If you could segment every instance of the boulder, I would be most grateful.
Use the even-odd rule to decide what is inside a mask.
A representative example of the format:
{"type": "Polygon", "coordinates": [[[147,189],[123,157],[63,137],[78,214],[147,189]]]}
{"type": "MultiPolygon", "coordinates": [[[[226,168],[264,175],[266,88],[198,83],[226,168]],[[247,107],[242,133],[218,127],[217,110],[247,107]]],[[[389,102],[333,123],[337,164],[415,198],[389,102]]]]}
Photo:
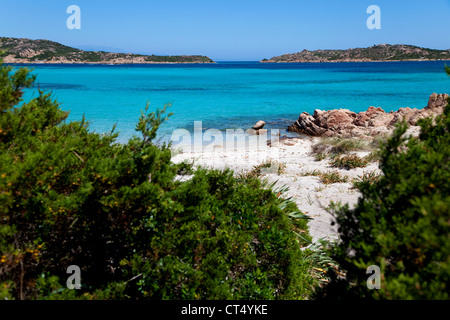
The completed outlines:
{"type": "MultiPolygon", "coordinates": [[[[328,115],[326,118],[326,124],[325,128],[332,130],[335,129],[336,131],[346,127],[348,125],[353,123],[354,118],[351,111],[340,109],[338,110],[333,110],[329,111],[328,115]]],[[[356,113],[355,116],[356,118],[356,113]]]]}
{"type": "Polygon", "coordinates": [[[444,108],[447,104],[448,95],[433,93],[429,98],[428,105],[422,109],[401,108],[396,111],[392,111],[387,114],[383,109],[371,106],[367,110],[357,114],[347,109],[338,109],[327,111],[316,109],[312,115],[306,112],[301,113],[297,121],[292,125],[288,127],[288,131],[300,133],[313,136],[336,136],[343,135],[363,138],[389,132],[396,123],[405,120],[410,125],[416,126],[418,120],[429,117],[435,116],[443,113],[444,108]]]}
{"type": "Polygon", "coordinates": [[[370,119],[368,115],[367,116],[365,112],[359,112],[357,116],[355,120],[354,119],[354,124],[357,126],[363,127],[367,127],[368,126],[368,122],[370,119]]]}
{"type": "Polygon", "coordinates": [[[428,104],[426,108],[432,109],[437,108],[443,107],[447,105],[448,94],[441,94],[433,93],[429,98],[428,104]]]}
{"type": "Polygon", "coordinates": [[[261,120],[257,122],[252,128],[252,129],[257,130],[262,129],[266,123],[263,121],[261,120]]]}
{"type": "Polygon", "coordinates": [[[376,108],[372,106],[370,106],[365,113],[368,117],[373,117],[371,116],[376,115],[380,113],[385,113],[385,111],[379,107],[377,108],[376,108]]]}
{"type": "Polygon", "coordinates": [[[327,129],[322,127],[315,124],[315,118],[307,113],[308,112],[303,112],[299,117],[297,121],[292,125],[288,127],[288,131],[300,133],[309,135],[314,136],[319,136],[323,134],[327,129]]]}

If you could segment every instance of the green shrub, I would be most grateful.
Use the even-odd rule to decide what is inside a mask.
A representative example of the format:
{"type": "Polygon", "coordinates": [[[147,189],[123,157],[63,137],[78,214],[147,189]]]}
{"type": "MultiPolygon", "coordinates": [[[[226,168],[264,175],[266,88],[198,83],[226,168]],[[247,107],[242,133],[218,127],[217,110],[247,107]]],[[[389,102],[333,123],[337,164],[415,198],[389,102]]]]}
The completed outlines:
{"type": "Polygon", "coordinates": [[[371,185],[377,183],[381,178],[381,174],[380,174],[375,171],[368,171],[370,172],[365,172],[361,175],[354,179],[353,183],[353,187],[358,189],[363,188],[365,184],[371,185]]]}
{"type": "Polygon", "coordinates": [[[305,297],[312,283],[310,264],[300,247],[304,244],[292,230],[300,230],[307,235],[306,221],[291,214],[298,211],[295,204],[255,178],[236,180],[230,171],[208,171],[198,168],[190,181],[176,182],[176,173],[190,168],[173,165],[169,146],[156,146],[152,142],[161,123],[167,119],[166,108],[148,113],[148,105],[135,128],[140,133],[125,144],[116,143],[117,132],[102,135],[89,131],[87,121],[65,122],[67,115],[49,95],[39,91],[38,97],[20,105],[23,88],[31,86],[34,79],[25,68],[14,71],[0,63],[0,299],[276,299],[305,297]],[[81,290],[66,289],[67,269],[71,264],[81,267],[81,290]]]}
{"type": "Polygon", "coordinates": [[[191,163],[189,162],[183,161],[176,165],[177,167],[177,174],[180,175],[191,175],[194,173],[194,169],[193,167],[194,165],[192,161],[191,163]]]}
{"type": "Polygon", "coordinates": [[[366,161],[370,163],[373,162],[378,162],[382,159],[379,157],[381,157],[379,149],[375,149],[375,150],[369,153],[365,158],[366,161]]]}
{"type": "Polygon", "coordinates": [[[331,166],[340,168],[351,169],[359,167],[366,167],[368,163],[368,161],[366,158],[362,158],[356,155],[352,154],[353,155],[347,155],[334,157],[331,162],[331,166]]]}
{"type": "Polygon", "coordinates": [[[348,182],[348,177],[346,176],[341,176],[341,174],[337,171],[331,171],[323,172],[319,170],[315,169],[316,170],[302,172],[300,175],[303,176],[314,176],[319,177],[320,181],[325,184],[330,184],[337,183],[348,182]]]}
{"type": "Polygon", "coordinates": [[[320,181],[325,184],[342,183],[348,182],[348,177],[346,176],[341,176],[341,174],[337,171],[328,171],[320,174],[320,181]]]}
{"type": "Polygon", "coordinates": [[[345,206],[335,211],[337,223],[339,227],[340,242],[329,251],[332,257],[346,272],[346,277],[333,276],[333,280],[317,296],[321,298],[334,299],[356,298],[391,299],[449,299],[450,267],[450,251],[449,232],[450,208],[450,106],[447,106],[443,115],[436,118],[435,123],[430,119],[420,120],[421,132],[419,137],[407,140],[403,136],[406,130],[406,123],[399,125],[392,136],[384,145],[381,151],[381,168],[383,175],[371,183],[359,183],[358,188],[362,195],[354,209],[345,206]],[[368,277],[365,270],[372,265],[378,265],[381,270],[381,289],[369,290],[366,284],[368,277]]]}
{"type": "Polygon", "coordinates": [[[327,154],[325,153],[318,153],[314,155],[315,161],[321,161],[327,158],[327,154]]]}

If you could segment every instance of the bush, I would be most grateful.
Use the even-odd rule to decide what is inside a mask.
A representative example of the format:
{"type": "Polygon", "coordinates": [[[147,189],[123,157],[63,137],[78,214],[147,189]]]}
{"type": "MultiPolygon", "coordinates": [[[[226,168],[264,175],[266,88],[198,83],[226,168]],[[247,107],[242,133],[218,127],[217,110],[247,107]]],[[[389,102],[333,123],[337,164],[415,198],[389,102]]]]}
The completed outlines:
{"type": "Polygon", "coordinates": [[[346,176],[341,176],[341,174],[337,171],[329,171],[323,172],[319,170],[316,169],[311,171],[306,171],[299,174],[302,176],[314,176],[319,177],[320,181],[324,184],[343,183],[348,182],[348,177],[346,176]]]}
{"type": "Polygon", "coordinates": [[[337,171],[328,171],[324,173],[321,173],[320,177],[320,181],[325,184],[342,183],[348,182],[348,177],[346,176],[341,176],[341,174],[337,171]]]}
{"type": "Polygon", "coordinates": [[[177,167],[177,174],[180,175],[192,175],[194,172],[194,163],[192,162],[182,161],[184,162],[181,162],[176,165],[177,167]]]}
{"type": "Polygon", "coordinates": [[[381,169],[384,175],[357,184],[362,195],[354,209],[345,206],[335,211],[340,237],[338,244],[330,249],[331,256],[346,272],[345,278],[334,273],[333,280],[318,294],[319,298],[334,299],[357,298],[386,299],[449,299],[450,267],[450,251],[449,232],[450,210],[450,106],[447,106],[443,115],[434,119],[425,119],[420,121],[421,131],[419,137],[406,140],[403,136],[406,130],[406,123],[400,124],[381,150],[381,169]],[[368,290],[366,283],[368,276],[366,269],[372,265],[380,266],[381,273],[381,289],[368,290]]]}
{"type": "Polygon", "coordinates": [[[363,174],[358,176],[357,178],[352,181],[354,189],[359,188],[364,188],[365,183],[366,184],[374,184],[380,181],[381,175],[374,170],[367,172],[363,172],[363,174]]]}
{"type": "Polygon", "coordinates": [[[331,164],[332,167],[336,167],[340,168],[351,169],[359,167],[366,167],[368,163],[368,161],[366,158],[362,158],[356,155],[352,154],[352,155],[337,156],[332,159],[331,164]]]}
{"type": "Polygon", "coordinates": [[[256,178],[236,180],[231,172],[197,170],[189,182],[176,182],[176,173],[185,173],[191,167],[172,165],[169,145],[157,146],[152,143],[159,125],[167,119],[166,108],[149,113],[147,106],[136,127],[141,136],[135,136],[125,144],[117,144],[114,129],[106,136],[90,132],[87,121],[65,122],[67,115],[49,95],[39,91],[39,96],[19,106],[23,89],[32,85],[34,79],[25,68],[14,71],[0,64],[0,299],[275,299],[304,297],[312,283],[308,262],[300,248],[302,244],[292,230],[307,232],[305,219],[293,219],[289,214],[298,210],[293,202],[285,200],[256,178]],[[81,269],[82,290],[66,289],[66,268],[77,264],[81,269]]]}

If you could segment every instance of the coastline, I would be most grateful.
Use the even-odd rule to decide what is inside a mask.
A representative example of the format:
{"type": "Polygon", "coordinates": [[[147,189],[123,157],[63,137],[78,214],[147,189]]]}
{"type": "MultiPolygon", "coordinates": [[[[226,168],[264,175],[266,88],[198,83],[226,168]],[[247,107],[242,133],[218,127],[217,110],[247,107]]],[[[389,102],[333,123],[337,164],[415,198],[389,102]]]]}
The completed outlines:
{"type": "MultiPolygon", "coordinates": [[[[422,109],[401,108],[395,112],[386,113],[379,108],[370,107],[367,111],[356,114],[354,118],[364,120],[360,130],[374,128],[373,133],[363,137],[359,134],[342,135],[341,130],[331,131],[323,135],[297,131],[301,136],[285,138],[276,136],[264,128],[262,134],[257,130],[256,135],[245,135],[245,143],[238,143],[238,148],[232,141],[232,149],[228,145],[228,138],[217,143],[216,140],[208,145],[179,144],[172,147],[172,162],[177,163],[187,162],[192,163],[194,168],[198,166],[210,169],[223,170],[228,169],[233,170],[235,175],[247,174],[257,167],[270,163],[270,169],[275,163],[275,170],[268,170],[261,174],[260,178],[265,179],[270,183],[275,183],[275,188],[282,188],[289,187],[285,197],[291,197],[296,203],[298,208],[311,219],[308,223],[313,242],[323,239],[330,241],[336,240],[338,236],[337,226],[332,224],[334,218],[327,208],[332,204],[347,204],[351,207],[357,203],[360,193],[353,187],[353,182],[361,178],[366,174],[380,175],[381,171],[378,166],[378,161],[369,161],[365,166],[353,168],[341,168],[333,166],[327,157],[317,158],[317,151],[313,147],[324,139],[348,139],[369,144],[378,139],[386,139],[394,130],[395,119],[400,120],[405,119],[409,125],[405,135],[411,137],[420,135],[420,128],[415,121],[424,117],[432,117],[443,112],[447,95],[433,93],[430,97],[427,106],[422,109]],[[319,177],[318,173],[335,172],[345,180],[335,183],[325,183],[319,177]]],[[[351,111],[342,109],[323,112],[317,109],[314,114],[328,117],[331,122],[327,124],[324,119],[316,119],[312,122],[324,122],[325,128],[333,122],[333,128],[343,127],[352,129],[356,126],[346,124],[345,114],[336,117],[334,113],[345,113],[351,111]]],[[[369,156],[373,148],[350,151],[349,155],[355,155],[361,158],[369,156]]],[[[179,181],[185,181],[193,176],[176,176],[179,181]]],[[[305,114],[301,113],[299,119],[305,114]]],[[[298,120],[293,124],[298,124],[298,120]]]]}
{"type": "MultiPolygon", "coordinates": [[[[358,168],[350,170],[331,168],[327,160],[316,161],[311,153],[312,146],[320,138],[313,137],[282,139],[275,145],[268,146],[268,151],[256,150],[225,151],[218,148],[213,151],[176,153],[172,158],[172,163],[193,162],[195,167],[200,166],[206,168],[219,170],[230,169],[237,175],[248,172],[254,167],[266,161],[276,161],[285,166],[283,174],[271,173],[262,175],[261,179],[266,179],[270,183],[275,183],[275,188],[288,187],[289,189],[283,197],[291,197],[301,211],[311,218],[308,223],[310,234],[315,242],[321,239],[336,240],[338,235],[337,226],[332,226],[333,216],[326,208],[333,202],[347,203],[351,206],[356,204],[360,194],[352,186],[351,181],[367,171],[379,171],[377,164],[371,164],[365,168],[358,168]],[[322,183],[317,176],[302,175],[315,170],[325,171],[330,170],[336,171],[349,178],[349,182],[328,184],[322,183]]],[[[181,182],[191,178],[191,176],[176,176],[181,182]]],[[[358,152],[358,156],[365,156],[369,152],[358,152]]]]}
{"type": "MultiPolygon", "coordinates": [[[[60,62],[50,61],[48,62],[4,62],[5,65],[96,65],[109,66],[132,65],[137,65],[135,66],[144,65],[180,65],[187,64],[185,65],[201,64],[199,65],[219,64],[224,63],[220,61],[202,62],[135,62],[112,63],[104,62],[60,62]]],[[[427,60],[421,59],[419,60],[394,60],[372,61],[361,61],[357,60],[347,61],[252,61],[250,62],[265,64],[325,64],[330,63],[334,64],[345,63],[373,63],[396,62],[438,62],[436,61],[449,62],[450,64],[450,60],[431,60],[433,59],[427,60]]],[[[234,63],[238,63],[241,61],[231,61],[234,63]]]]}
{"type": "MultiPolygon", "coordinates": [[[[360,194],[352,183],[366,175],[374,177],[382,174],[378,164],[379,159],[376,155],[377,141],[384,140],[391,135],[399,121],[405,121],[408,125],[405,138],[418,136],[420,132],[419,119],[432,118],[443,113],[448,100],[448,95],[432,93],[429,98],[428,103],[423,109],[401,108],[394,112],[385,113],[381,108],[370,107],[366,110],[357,114],[346,109],[336,109],[328,111],[315,110],[313,117],[304,111],[299,118],[289,129],[302,135],[296,138],[283,139],[273,132],[263,128],[266,122],[260,121],[248,131],[249,135],[240,140],[231,136],[224,139],[220,136],[208,145],[191,143],[175,145],[172,149],[172,162],[177,163],[193,163],[194,167],[200,166],[205,168],[222,170],[231,169],[237,175],[254,174],[256,168],[259,178],[266,179],[270,183],[275,183],[275,188],[289,188],[285,196],[293,199],[300,210],[311,219],[308,224],[313,241],[321,239],[336,240],[338,236],[337,226],[332,224],[334,218],[327,208],[333,204],[347,204],[351,207],[357,203],[360,194]],[[349,167],[333,164],[330,150],[333,138],[354,146],[336,152],[335,156],[347,154],[360,163],[349,167]],[[333,179],[323,180],[324,173],[336,175],[333,179]]],[[[189,176],[178,176],[179,180],[189,179],[189,176]]]]}
{"type": "Polygon", "coordinates": [[[320,64],[327,63],[372,63],[393,62],[421,62],[440,61],[444,61],[450,62],[450,60],[444,59],[410,59],[406,60],[356,60],[334,61],[262,61],[262,60],[258,62],[263,63],[271,63],[275,64],[282,63],[316,63],[320,64]]]}
{"type": "MultiPolygon", "coordinates": [[[[175,147],[172,150],[172,162],[177,164],[182,162],[193,163],[195,168],[199,166],[204,168],[220,170],[228,169],[233,170],[236,176],[248,173],[256,166],[269,162],[277,163],[283,166],[282,173],[269,170],[261,175],[260,179],[266,179],[270,183],[275,183],[274,189],[288,187],[288,191],[283,196],[287,198],[291,197],[301,211],[311,218],[308,223],[309,231],[314,243],[321,239],[333,241],[338,239],[338,225],[331,225],[334,220],[333,215],[328,211],[330,204],[348,204],[351,208],[357,203],[360,193],[353,186],[353,182],[367,173],[382,174],[377,162],[370,163],[366,166],[352,169],[337,168],[330,165],[330,159],[316,160],[313,146],[320,141],[321,137],[301,136],[281,139],[275,143],[269,143],[266,148],[249,148],[228,150],[222,145],[216,145],[203,151],[181,151],[175,147]],[[331,183],[329,184],[323,183],[317,175],[310,173],[316,172],[338,172],[342,177],[347,178],[346,182],[331,183]]],[[[418,136],[421,127],[410,126],[405,134],[407,136],[418,136]]],[[[360,157],[365,157],[370,154],[370,150],[350,152],[360,157]]],[[[178,175],[176,180],[183,181],[190,179],[193,175],[178,175]]]]}
{"type": "Polygon", "coordinates": [[[136,62],[138,63],[130,62],[117,63],[99,62],[57,62],[51,61],[49,62],[4,62],[5,65],[103,65],[107,66],[120,65],[136,65],[159,64],[165,64],[163,65],[172,64],[211,64],[218,63],[214,61],[210,62],[136,62]]]}

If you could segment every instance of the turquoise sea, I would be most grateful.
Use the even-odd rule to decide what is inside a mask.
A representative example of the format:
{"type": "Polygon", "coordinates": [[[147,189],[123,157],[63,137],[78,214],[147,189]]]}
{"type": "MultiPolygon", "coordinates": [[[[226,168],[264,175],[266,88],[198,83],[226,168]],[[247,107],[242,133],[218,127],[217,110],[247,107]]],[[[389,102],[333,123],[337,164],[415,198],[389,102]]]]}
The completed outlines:
{"type": "Polygon", "coordinates": [[[401,107],[421,108],[427,105],[429,95],[434,92],[441,93],[450,92],[450,78],[444,73],[444,61],[425,62],[332,63],[266,64],[255,62],[221,62],[213,64],[180,65],[176,64],[152,65],[31,65],[38,79],[35,88],[27,90],[25,96],[26,100],[37,95],[36,88],[47,91],[51,91],[64,110],[70,110],[69,120],[80,120],[83,114],[91,123],[91,129],[100,132],[109,132],[115,122],[120,133],[119,141],[124,142],[135,133],[135,125],[148,100],[152,109],[160,108],[167,103],[173,104],[168,110],[175,113],[160,131],[160,138],[167,140],[174,129],[183,128],[193,131],[193,121],[203,121],[203,129],[247,129],[259,120],[267,121],[267,128],[279,128],[282,132],[298,118],[298,114],[305,111],[311,113],[316,109],[328,110],[338,108],[346,108],[356,112],[365,110],[370,106],[380,107],[387,111],[395,110],[401,107]]]}

